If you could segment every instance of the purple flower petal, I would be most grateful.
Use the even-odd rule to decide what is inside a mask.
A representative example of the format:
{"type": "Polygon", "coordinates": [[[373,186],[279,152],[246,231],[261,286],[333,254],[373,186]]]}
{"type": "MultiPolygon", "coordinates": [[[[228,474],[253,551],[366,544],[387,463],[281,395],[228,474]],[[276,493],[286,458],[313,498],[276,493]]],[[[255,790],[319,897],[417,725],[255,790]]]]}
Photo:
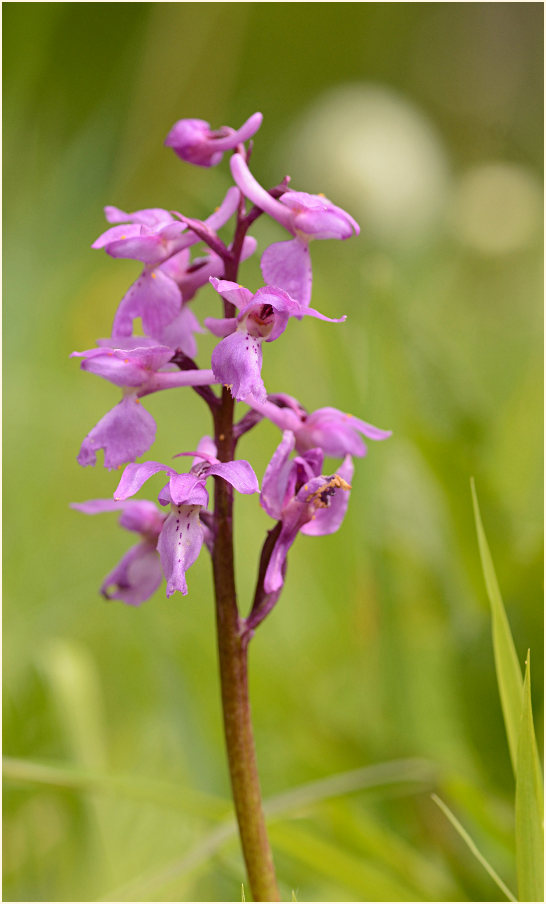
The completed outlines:
{"type": "Polygon", "coordinates": [[[296,464],[298,469],[298,477],[300,481],[306,482],[321,474],[324,456],[321,448],[315,448],[308,451],[302,456],[296,456],[293,463],[296,464]]]}
{"type": "Polygon", "coordinates": [[[148,380],[152,374],[167,363],[172,356],[172,349],[167,346],[144,346],[131,349],[122,349],[102,347],[81,352],[73,352],[71,357],[85,357],[81,365],[81,369],[95,374],[119,386],[138,387],[148,380]]]}
{"type": "Polygon", "coordinates": [[[283,584],[286,565],[286,557],[301,528],[312,516],[311,507],[294,499],[284,508],[281,531],[278,537],[269,562],[264,579],[264,589],[267,594],[279,591],[283,584]]]}
{"type": "Polygon", "coordinates": [[[265,286],[258,290],[247,305],[242,309],[237,319],[253,336],[261,336],[268,342],[274,341],[283,333],[291,316],[301,317],[304,311],[298,302],[282,289],[275,287],[265,286]]]}
{"type": "Polygon", "coordinates": [[[285,496],[291,470],[293,465],[290,457],[295,445],[295,437],[291,431],[285,431],[280,444],[275,451],[264,473],[260,498],[260,502],[264,509],[272,518],[280,519],[285,501],[285,496]]]}
{"type": "Polygon", "coordinates": [[[215,378],[220,382],[226,385],[230,385],[233,397],[238,400],[242,400],[251,395],[259,401],[266,401],[267,395],[261,376],[262,354],[262,340],[251,336],[245,331],[240,329],[224,339],[216,346],[212,354],[211,363],[215,378]]]}
{"type": "Polygon", "coordinates": [[[196,457],[192,463],[192,467],[198,465],[204,459],[212,463],[218,463],[217,454],[217,448],[213,439],[209,436],[205,435],[199,441],[196,452],[196,457]]]}
{"type": "Polygon", "coordinates": [[[292,212],[294,229],[310,238],[321,239],[346,239],[354,233],[359,234],[360,230],[357,222],[345,211],[334,204],[322,195],[314,195],[303,192],[289,191],[282,195],[281,203],[287,206],[292,212]]]}
{"type": "Polygon", "coordinates": [[[124,507],[119,522],[122,527],[128,530],[140,533],[155,545],[165,519],[165,514],[159,510],[153,502],[146,500],[137,500],[131,499],[123,503],[124,507]]]}
{"type": "Polygon", "coordinates": [[[310,303],[312,284],[312,274],[309,250],[307,243],[298,237],[290,240],[272,244],[265,249],[261,259],[261,269],[266,284],[282,288],[291,296],[299,301],[301,305],[306,306],[310,303]]]}
{"type": "Polygon", "coordinates": [[[142,534],[150,538],[154,537],[156,542],[164,520],[165,516],[153,502],[142,500],[114,501],[110,499],[97,499],[79,503],[71,503],[70,507],[83,513],[91,515],[114,511],[121,511],[119,522],[121,526],[128,530],[142,534]]]}
{"type": "Polygon", "coordinates": [[[231,334],[236,330],[237,324],[237,318],[209,318],[204,319],[204,324],[207,329],[217,337],[224,338],[231,334]]]}
{"type": "Polygon", "coordinates": [[[149,542],[143,542],[129,549],[115,568],[105,578],[101,587],[102,594],[108,599],[116,599],[136,607],[149,598],[159,586],[163,577],[159,556],[155,548],[149,542]]]}
{"type": "Polygon", "coordinates": [[[317,410],[308,416],[296,433],[296,447],[300,453],[317,446],[323,449],[326,456],[339,457],[349,454],[359,457],[366,455],[366,444],[358,437],[359,432],[371,439],[382,440],[391,436],[391,432],[382,430],[352,416],[334,408],[328,407],[317,410]]]}
{"type": "Polygon", "coordinates": [[[280,396],[270,395],[265,402],[259,402],[252,397],[244,399],[245,403],[268,419],[282,430],[291,430],[295,433],[300,429],[303,409],[299,410],[288,405],[280,406],[269,400],[280,396]]]}
{"type": "Polygon", "coordinates": [[[213,287],[224,299],[238,308],[242,309],[250,302],[253,297],[251,291],[234,282],[226,280],[221,280],[215,277],[211,277],[210,282],[213,287]]]}
{"type": "Polygon", "coordinates": [[[104,466],[109,469],[117,468],[126,463],[133,461],[148,450],[155,440],[156,426],[154,419],[140,404],[133,395],[126,397],[102,418],[83,441],[77,460],[81,466],[95,465],[96,461],[96,452],[100,449],[104,449],[104,466]]]}
{"type": "MultiPolygon", "coordinates": [[[[207,506],[209,500],[205,485],[205,477],[191,472],[186,474],[175,474],[171,476],[169,483],[169,490],[170,502],[176,505],[197,505],[201,507],[207,506]]],[[[165,501],[166,494],[162,490],[161,501],[165,501]]]]}
{"type": "Polygon", "coordinates": [[[138,224],[132,224],[123,226],[115,226],[108,229],[103,233],[90,245],[94,249],[106,248],[113,243],[120,242],[127,239],[139,238],[142,234],[142,227],[138,224]]]}
{"type": "Polygon", "coordinates": [[[164,471],[171,475],[176,475],[177,472],[173,469],[158,462],[151,461],[139,464],[134,463],[127,466],[114,493],[114,499],[118,501],[127,499],[135,494],[147,480],[159,472],[164,471]]]}
{"type": "Polygon", "coordinates": [[[189,248],[185,248],[169,258],[157,267],[164,273],[180,285],[187,273],[187,269],[190,263],[190,252],[189,248]]]}
{"type": "Polygon", "coordinates": [[[201,506],[197,505],[174,506],[167,518],[160,535],[157,548],[160,555],[161,563],[167,582],[167,596],[169,597],[178,589],[183,595],[187,594],[187,587],[185,572],[197,559],[203,543],[203,530],[199,517],[201,506]]]}
{"type": "Polygon", "coordinates": [[[96,499],[78,503],[70,503],[70,507],[83,513],[92,515],[106,512],[122,510],[125,507],[126,503],[122,501],[115,501],[108,499],[96,499]]]}
{"type": "Polygon", "coordinates": [[[106,206],[104,209],[105,216],[109,223],[128,223],[144,225],[151,228],[161,228],[173,222],[173,217],[166,209],[156,208],[143,209],[132,213],[125,212],[118,208],[113,206],[106,206]]]}
{"type": "Polygon", "coordinates": [[[259,491],[259,486],[257,478],[250,464],[244,460],[237,460],[228,462],[216,464],[207,469],[207,476],[212,475],[219,476],[229,483],[239,492],[245,494],[251,494],[259,491]]]}
{"type": "Polygon", "coordinates": [[[141,317],[144,331],[147,335],[155,338],[160,336],[162,332],[175,318],[180,313],[182,301],[180,290],[176,283],[159,269],[152,270],[146,269],[128,291],[120,303],[113,323],[112,334],[114,338],[131,336],[133,328],[133,319],[141,317]]]}
{"type": "Polygon", "coordinates": [[[168,324],[159,331],[161,341],[170,347],[170,349],[179,349],[185,354],[193,359],[197,353],[197,345],[194,334],[205,332],[191,308],[187,305],[183,303],[180,313],[168,324]]]}
{"type": "MultiPolygon", "coordinates": [[[[104,246],[107,253],[112,257],[116,258],[137,260],[150,265],[157,265],[175,251],[174,235],[166,236],[156,232],[144,232],[148,227],[139,227],[142,231],[140,235],[128,236],[118,241],[111,241],[104,246]]],[[[175,224],[180,235],[184,228],[182,223],[175,224]]]]}

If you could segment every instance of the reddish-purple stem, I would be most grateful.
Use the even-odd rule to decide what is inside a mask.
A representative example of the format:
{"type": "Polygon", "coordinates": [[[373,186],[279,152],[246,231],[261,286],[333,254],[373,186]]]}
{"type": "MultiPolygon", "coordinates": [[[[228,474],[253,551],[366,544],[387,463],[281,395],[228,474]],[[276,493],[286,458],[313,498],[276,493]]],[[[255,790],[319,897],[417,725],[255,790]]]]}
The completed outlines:
{"type": "MultiPolygon", "coordinates": [[[[241,842],[251,892],[255,901],[279,901],[279,896],[271,850],[268,839],[262,805],[248,693],[248,643],[251,635],[245,630],[245,622],[239,615],[236,595],[233,547],[233,489],[226,481],[215,477],[214,506],[214,543],[212,556],[216,606],[218,648],[224,728],[231,783],[241,842]]],[[[234,401],[228,388],[223,386],[220,404],[212,408],[218,459],[222,461],[233,461],[236,442],[233,423],[234,401]]],[[[244,237],[249,226],[242,204],[238,214],[236,230],[229,257],[225,259],[224,279],[236,281],[244,237]]],[[[235,316],[235,307],[224,300],[224,317],[235,316]]]]}

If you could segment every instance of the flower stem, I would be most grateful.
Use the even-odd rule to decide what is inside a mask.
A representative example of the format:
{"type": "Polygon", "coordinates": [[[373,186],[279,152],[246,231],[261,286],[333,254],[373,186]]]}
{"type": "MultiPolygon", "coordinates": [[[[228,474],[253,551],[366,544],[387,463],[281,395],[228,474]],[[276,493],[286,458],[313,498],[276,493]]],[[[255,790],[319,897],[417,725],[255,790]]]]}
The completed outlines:
{"type": "MultiPolygon", "coordinates": [[[[224,729],[232,790],[242,848],[251,892],[255,901],[280,901],[272,856],[266,829],[259,782],[248,692],[248,644],[250,637],[238,612],[235,583],[233,545],[233,489],[225,480],[215,477],[213,570],[216,604],[217,636],[224,729]]],[[[223,387],[220,405],[212,409],[218,458],[222,461],[233,461],[236,441],[233,422],[234,401],[228,388],[223,387]]],[[[225,278],[235,281],[246,228],[240,210],[232,249],[233,257],[226,265],[225,278]]],[[[234,316],[232,306],[224,300],[224,316],[234,316]]]]}
{"type": "MultiPolygon", "coordinates": [[[[267,835],[261,799],[248,691],[247,657],[248,651],[248,634],[244,637],[244,624],[238,614],[234,575],[232,518],[233,492],[231,486],[221,479],[215,478],[215,520],[216,534],[213,556],[213,566],[216,601],[217,633],[224,727],[231,783],[240,836],[251,891],[255,901],[278,901],[279,897],[270,846],[267,835]]],[[[222,405],[215,420],[218,457],[222,460],[231,460],[233,399],[224,388],[222,405]]]]}

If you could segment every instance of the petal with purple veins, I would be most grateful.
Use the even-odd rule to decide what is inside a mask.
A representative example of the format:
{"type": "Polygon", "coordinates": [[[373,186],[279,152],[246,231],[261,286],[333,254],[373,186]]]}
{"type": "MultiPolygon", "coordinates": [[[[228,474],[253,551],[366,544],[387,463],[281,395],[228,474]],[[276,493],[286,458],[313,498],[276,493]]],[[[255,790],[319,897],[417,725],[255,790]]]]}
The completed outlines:
{"type": "Polygon", "coordinates": [[[262,356],[262,339],[250,336],[247,331],[239,329],[219,343],[215,348],[212,354],[211,363],[215,378],[220,382],[226,385],[230,385],[233,397],[238,400],[242,400],[251,395],[261,402],[266,401],[267,395],[261,376],[262,356]]]}
{"type": "Polygon", "coordinates": [[[188,593],[185,572],[196,561],[204,541],[203,530],[199,516],[202,507],[198,505],[181,505],[173,507],[165,522],[158,541],[158,551],[160,555],[161,563],[167,582],[167,596],[169,597],[177,590],[184,594],[188,593]]]}

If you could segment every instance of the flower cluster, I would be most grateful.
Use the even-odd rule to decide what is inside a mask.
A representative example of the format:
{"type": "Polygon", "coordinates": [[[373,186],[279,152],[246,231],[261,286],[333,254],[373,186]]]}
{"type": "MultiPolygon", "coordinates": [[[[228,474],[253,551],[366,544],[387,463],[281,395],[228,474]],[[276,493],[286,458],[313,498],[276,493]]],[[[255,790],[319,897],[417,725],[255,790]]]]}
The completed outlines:
{"type": "Polygon", "coordinates": [[[313,280],[309,247],[313,239],[346,239],[360,231],[353,217],[321,195],[289,190],[288,178],[269,191],[262,187],[248,168],[253,137],[262,123],[261,113],[255,113],[238,129],[223,127],[215,131],[202,119],[179,120],[164,141],[184,162],[203,167],[218,166],[226,152],[231,152],[230,167],[234,182],[215,211],[202,221],[177,212],[152,207],[130,213],[113,206],[104,209],[109,226],[91,245],[113,257],[138,260],[143,268],[118,305],[108,338],[98,340],[96,348],[72,353],[81,360],[81,369],[102,377],[122,390],[122,398],[100,419],[83,440],[77,459],[82,466],[96,465],[98,450],[103,450],[106,469],[125,468],[111,500],[97,499],[72,506],[87,515],[119,510],[121,526],[141,536],[105,579],[100,590],[104,596],[135,606],[150,598],[165,577],[167,595],[187,592],[186,573],[204,545],[214,554],[219,514],[209,505],[208,478],[229,486],[229,493],[258,494],[263,510],[276,522],[264,544],[255,603],[248,620],[254,628],[276,601],[284,583],[288,553],[299,533],[314,535],[336,532],[347,510],[353,472],[353,458],[366,455],[364,439],[383,440],[391,434],[330,406],[309,413],[295,397],[267,392],[262,376],[263,345],[281,338],[290,321],[311,317],[333,324],[343,323],[345,316],[329,317],[310,306],[313,280]],[[216,437],[202,437],[194,451],[177,454],[194,456],[190,469],[185,474],[157,461],[136,461],[147,454],[155,440],[156,422],[141,400],[149,394],[191,386],[211,408],[216,437]],[[261,488],[249,462],[234,457],[237,440],[265,417],[283,433],[264,475],[261,488]],[[257,242],[247,233],[257,218],[265,214],[277,221],[291,236],[264,249],[260,259],[264,284],[252,290],[237,282],[240,263],[256,252],[257,242]],[[199,290],[210,284],[221,299],[221,317],[198,319],[194,310],[199,290]],[[150,501],[132,498],[151,477],[164,472],[169,480],[157,497],[162,509],[150,501]],[[219,339],[205,368],[194,361],[198,351],[197,335],[206,331],[219,339]],[[237,423],[230,421],[227,441],[224,414],[230,397],[250,408],[237,423]],[[225,242],[220,233],[233,220],[232,241],[225,242]],[[341,460],[334,470],[324,467],[325,456],[341,460]]]}

